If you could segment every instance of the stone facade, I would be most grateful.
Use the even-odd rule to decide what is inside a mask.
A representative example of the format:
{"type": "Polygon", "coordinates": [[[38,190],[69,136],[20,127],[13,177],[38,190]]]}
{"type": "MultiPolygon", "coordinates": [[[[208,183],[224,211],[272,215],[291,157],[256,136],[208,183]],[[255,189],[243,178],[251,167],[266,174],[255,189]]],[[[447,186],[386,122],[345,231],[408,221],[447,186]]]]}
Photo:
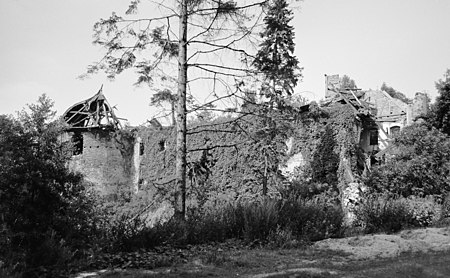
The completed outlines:
{"type": "MultiPolygon", "coordinates": [[[[361,99],[369,104],[374,111],[377,127],[372,130],[378,130],[378,149],[383,150],[387,148],[392,137],[396,134],[403,128],[411,124],[418,119],[418,118],[427,114],[429,110],[429,99],[427,95],[423,93],[417,93],[411,103],[406,103],[399,99],[394,98],[384,91],[378,90],[370,90],[363,92],[361,99]]],[[[375,150],[374,145],[368,144],[363,144],[365,151],[375,150]]],[[[365,134],[365,136],[370,135],[371,134],[365,134]]],[[[370,133],[372,131],[366,131],[370,133]]]]}
{"type": "Polygon", "coordinates": [[[66,135],[65,138],[73,138],[77,132],[82,136],[81,149],[82,151],[72,156],[69,166],[72,170],[83,173],[86,181],[93,183],[100,192],[105,194],[115,187],[133,184],[134,168],[130,162],[133,155],[132,142],[127,142],[124,138],[116,137],[113,132],[106,130],[94,129],[78,132],[69,131],[66,135]]]}

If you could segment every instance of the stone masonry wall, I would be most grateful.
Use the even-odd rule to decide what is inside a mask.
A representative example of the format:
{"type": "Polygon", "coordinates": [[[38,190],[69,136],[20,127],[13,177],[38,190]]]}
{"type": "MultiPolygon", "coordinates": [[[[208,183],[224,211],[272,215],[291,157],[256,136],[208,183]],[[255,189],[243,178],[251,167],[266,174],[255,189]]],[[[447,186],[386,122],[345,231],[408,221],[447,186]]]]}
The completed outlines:
{"type": "Polygon", "coordinates": [[[69,166],[73,170],[78,171],[84,174],[86,180],[93,183],[100,192],[106,194],[112,190],[115,190],[117,186],[131,186],[133,182],[132,164],[129,162],[131,157],[127,157],[129,144],[126,142],[120,142],[111,132],[100,130],[82,131],[83,143],[82,153],[73,156],[69,166]]]}

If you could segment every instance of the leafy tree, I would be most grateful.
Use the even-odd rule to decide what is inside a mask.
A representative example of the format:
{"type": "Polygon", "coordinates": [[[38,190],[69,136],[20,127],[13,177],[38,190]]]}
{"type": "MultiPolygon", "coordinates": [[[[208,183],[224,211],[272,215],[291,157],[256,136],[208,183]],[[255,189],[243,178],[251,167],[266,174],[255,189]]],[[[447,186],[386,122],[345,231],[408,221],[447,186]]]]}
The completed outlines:
{"type": "Polygon", "coordinates": [[[343,75],[341,78],[340,83],[341,90],[352,89],[356,89],[357,87],[355,81],[348,76],[347,75],[343,75]]]}
{"type": "Polygon", "coordinates": [[[186,196],[186,140],[187,128],[186,124],[188,83],[192,86],[197,80],[209,80],[213,82],[212,96],[219,100],[235,95],[237,91],[230,91],[229,80],[242,79],[248,76],[251,72],[247,67],[237,66],[231,57],[239,55],[242,61],[252,60],[252,55],[246,50],[252,47],[249,38],[257,28],[261,15],[261,9],[269,0],[247,0],[238,2],[231,0],[220,1],[212,0],[184,0],[165,2],[150,2],[151,10],[161,11],[161,16],[150,18],[133,17],[142,3],[138,1],[132,1],[126,14],[128,18],[124,18],[114,13],[109,19],[102,19],[94,25],[95,35],[94,43],[106,48],[106,54],[101,61],[88,68],[88,74],[103,70],[112,78],[129,68],[136,68],[139,76],[137,84],[145,83],[151,86],[162,81],[176,82],[178,86],[176,116],[176,169],[175,173],[176,187],[174,199],[176,216],[184,219],[186,196]],[[175,66],[178,71],[178,80],[173,79],[170,75],[175,66]],[[219,84],[222,84],[221,90],[226,93],[219,96],[219,84]],[[188,68],[193,77],[188,80],[188,68]]]}
{"type": "Polygon", "coordinates": [[[426,124],[415,124],[406,127],[398,134],[387,153],[386,163],[374,168],[367,181],[369,187],[379,191],[386,191],[402,195],[406,197],[410,195],[422,196],[433,195],[444,196],[450,189],[450,138],[436,129],[428,127],[426,124]]]}
{"type": "Polygon", "coordinates": [[[439,95],[436,99],[435,103],[432,106],[431,112],[429,116],[429,120],[434,127],[439,129],[446,134],[450,136],[450,69],[448,69],[446,73],[445,79],[441,79],[436,83],[436,87],[439,93],[439,95]]]}
{"type": "Polygon", "coordinates": [[[17,119],[0,114],[0,224],[2,232],[0,243],[0,256],[6,256],[8,252],[25,252],[24,262],[29,266],[53,264],[61,258],[54,254],[46,254],[49,240],[57,241],[61,239],[79,239],[85,234],[83,222],[86,216],[83,210],[79,211],[83,206],[83,196],[84,188],[81,183],[81,176],[70,172],[66,167],[70,146],[63,144],[59,137],[62,131],[63,126],[59,120],[54,120],[53,102],[43,94],[39,99],[37,104],[28,105],[28,110],[23,110],[17,119]]]}
{"type": "Polygon", "coordinates": [[[383,91],[387,92],[391,97],[401,100],[406,103],[410,103],[412,101],[408,98],[402,93],[389,86],[388,87],[384,81],[382,85],[380,88],[383,91]]]}

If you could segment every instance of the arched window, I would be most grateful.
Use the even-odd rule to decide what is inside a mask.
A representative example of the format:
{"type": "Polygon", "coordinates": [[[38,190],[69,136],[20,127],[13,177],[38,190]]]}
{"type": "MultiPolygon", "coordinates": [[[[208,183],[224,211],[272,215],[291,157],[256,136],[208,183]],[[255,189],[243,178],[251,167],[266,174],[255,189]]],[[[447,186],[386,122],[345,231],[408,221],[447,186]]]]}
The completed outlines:
{"type": "Polygon", "coordinates": [[[390,128],[390,135],[392,136],[396,136],[400,131],[400,126],[394,126],[390,128]]]}
{"type": "Polygon", "coordinates": [[[378,145],[378,131],[377,129],[374,129],[370,130],[370,145],[378,145]]]}

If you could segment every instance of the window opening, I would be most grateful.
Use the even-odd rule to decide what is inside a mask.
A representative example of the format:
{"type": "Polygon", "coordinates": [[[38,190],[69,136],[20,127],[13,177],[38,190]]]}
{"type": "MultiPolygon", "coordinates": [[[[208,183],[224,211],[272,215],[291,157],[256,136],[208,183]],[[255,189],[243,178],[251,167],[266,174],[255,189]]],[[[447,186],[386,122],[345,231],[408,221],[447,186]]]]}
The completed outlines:
{"type": "Polygon", "coordinates": [[[158,146],[159,144],[159,151],[164,151],[166,148],[166,144],[165,140],[160,140],[158,146]]]}
{"type": "Polygon", "coordinates": [[[370,130],[370,145],[378,145],[378,130],[374,129],[372,130],[370,130]]]}
{"type": "Polygon", "coordinates": [[[76,133],[72,136],[73,150],[73,155],[79,155],[83,153],[83,135],[80,133],[76,133]]]}
{"type": "Polygon", "coordinates": [[[396,136],[400,131],[400,127],[398,126],[394,126],[390,128],[390,135],[392,136],[396,136]]]}
{"type": "Polygon", "coordinates": [[[141,142],[140,143],[139,153],[141,156],[144,155],[144,150],[145,146],[144,148],[144,144],[145,143],[141,142]]]}

